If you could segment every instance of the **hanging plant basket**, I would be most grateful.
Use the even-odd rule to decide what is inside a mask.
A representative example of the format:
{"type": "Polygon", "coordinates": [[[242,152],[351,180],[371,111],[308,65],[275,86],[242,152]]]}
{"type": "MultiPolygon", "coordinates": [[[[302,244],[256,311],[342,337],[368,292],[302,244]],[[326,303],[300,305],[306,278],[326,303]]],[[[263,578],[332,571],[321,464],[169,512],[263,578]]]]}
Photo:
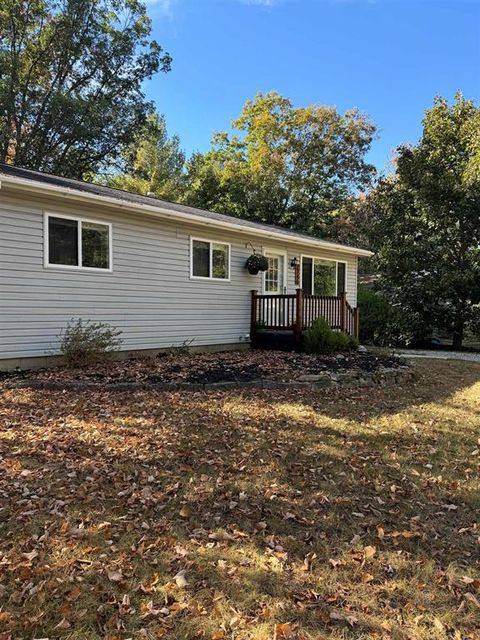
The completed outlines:
{"type": "Polygon", "coordinates": [[[268,268],[268,261],[266,257],[262,255],[254,253],[247,259],[246,263],[246,267],[250,275],[257,275],[261,271],[266,271],[268,268]]]}

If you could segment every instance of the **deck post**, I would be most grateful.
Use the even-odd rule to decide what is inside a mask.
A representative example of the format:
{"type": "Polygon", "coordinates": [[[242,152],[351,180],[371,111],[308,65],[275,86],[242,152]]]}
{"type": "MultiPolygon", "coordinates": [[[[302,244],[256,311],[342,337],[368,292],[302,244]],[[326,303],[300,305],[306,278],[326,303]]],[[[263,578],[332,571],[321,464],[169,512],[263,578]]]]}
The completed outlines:
{"type": "Polygon", "coordinates": [[[257,317],[257,296],[258,290],[254,289],[251,292],[251,310],[250,333],[250,340],[252,341],[255,334],[256,329],[257,317]]]}
{"type": "Polygon", "coordinates": [[[347,331],[346,321],[347,315],[347,305],[346,292],[341,292],[339,297],[340,299],[340,327],[343,332],[347,331]]]}
{"type": "Polygon", "coordinates": [[[303,290],[297,287],[296,294],[296,319],[294,327],[295,337],[296,346],[300,346],[303,329],[303,290]]]}
{"type": "Polygon", "coordinates": [[[358,306],[357,306],[354,311],[354,332],[355,338],[359,339],[359,321],[360,311],[358,306]]]}

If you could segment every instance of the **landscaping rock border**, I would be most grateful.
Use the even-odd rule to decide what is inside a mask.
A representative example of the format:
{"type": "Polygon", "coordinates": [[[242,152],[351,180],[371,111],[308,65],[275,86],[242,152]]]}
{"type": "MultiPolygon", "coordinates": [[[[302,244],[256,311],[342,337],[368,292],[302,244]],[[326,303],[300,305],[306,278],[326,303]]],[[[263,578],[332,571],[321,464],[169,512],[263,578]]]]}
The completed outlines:
{"type": "Polygon", "coordinates": [[[246,381],[229,381],[210,383],[168,382],[117,382],[113,383],[69,381],[38,380],[25,378],[20,380],[4,381],[3,386],[8,389],[22,389],[27,388],[43,390],[71,390],[82,391],[86,390],[117,391],[122,392],[144,390],[173,391],[218,391],[255,388],[266,389],[293,389],[350,387],[348,388],[382,386],[392,383],[398,384],[412,382],[417,377],[413,363],[394,368],[382,367],[371,373],[360,370],[353,370],[330,372],[326,371],[319,374],[308,374],[301,376],[295,380],[285,382],[268,379],[261,379],[246,381]]]}

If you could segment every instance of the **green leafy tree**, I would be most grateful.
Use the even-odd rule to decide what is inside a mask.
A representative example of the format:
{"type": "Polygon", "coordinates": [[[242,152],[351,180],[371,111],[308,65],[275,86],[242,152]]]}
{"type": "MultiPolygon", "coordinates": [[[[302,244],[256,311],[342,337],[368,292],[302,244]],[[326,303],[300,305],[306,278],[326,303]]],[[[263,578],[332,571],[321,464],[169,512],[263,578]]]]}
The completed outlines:
{"type": "Polygon", "coordinates": [[[454,349],[462,346],[465,329],[476,322],[480,313],[480,226],[480,108],[458,94],[452,106],[442,98],[437,98],[423,120],[423,136],[415,147],[401,147],[398,151],[395,175],[382,181],[369,198],[369,205],[376,220],[373,230],[373,239],[377,249],[377,264],[382,277],[381,282],[384,291],[392,303],[399,309],[408,333],[415,337],[426,337],[435,327],[451,331],[454,349]]]}
{"type": "Polygon", "coordinates": [[[187,164],[188,186],[184,198],[189,203],[253,220],[280,225],[315,234],[327,234],[340,208],[360,190],[369,186],[375,169],[365,161],[365,155],[370,147],[375,131],[373,124],[355,109],[341,115],[334,108],[314,105],[303,108],[294,108],[291,101],[275,92],[258,94],[254,100],[246,103],[239,118],[232,123],[238,135],[217,134],[213,140],[213,148],[205,154],[196,154],[187,164]]]}
{"type": "MultiPolygon", "coordinates": [[[[351,198],[345,201],[341,207],[336,211],[332,219],[330,227],[330,237],[334,238],[337,242],[353,246],[358,246],[364,248],[371,248],[372,240],[372,226],[375,220],[370,201],[366,194],[362,192],[355,198],[351,198]]],[[[358,268],[359,276],[375,274],[375,261],[371,258],[363,258],[359,261],[358,268]]]]}
{"type": "Polygon", "coordinates": [[[108,177],[107,184],[114,187],[143,194],[153,193],[157,197],[169,200],[180,200],[184,187],[184,177],[185,155],[180,146],[179,136],[168,137],[165,120],[163,116],[154,113],[149,116],[145,124],[135,137],[134,141],[123,150],[124,166],[122,172],[108,177]]]}
{"type": "Polygon", "coordinates": [[[95,172],[99,166],[116,156],[120,147],[129,143],[151,109],[142,91],[142,82],[159,70],[169,71],[171,59],[150,36],[151,24],[143,4],[137,0],[2,0],[0,6],[0,161],[78,178],[89,172],[95,172]]]}

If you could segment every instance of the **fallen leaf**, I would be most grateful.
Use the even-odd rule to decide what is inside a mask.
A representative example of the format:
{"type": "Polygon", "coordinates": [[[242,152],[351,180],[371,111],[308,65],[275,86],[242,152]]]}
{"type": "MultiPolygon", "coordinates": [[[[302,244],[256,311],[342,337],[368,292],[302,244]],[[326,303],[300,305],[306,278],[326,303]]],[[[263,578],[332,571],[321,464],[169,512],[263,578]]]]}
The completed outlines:
{"type": "Polygon", "coordinates": [[[373,558],[376,553],[376,547],[374,546],[365,546],[363,550],[365,560],[369,560],[369,559],[373,558]]]}
{"type": "Polygon", "coordinates": [[[71,627],[71,625],[69,621],[64,618],[53,628],[58,629],[67,629],[71,627]]]}
{"type": "Polygon", "coordinates": [[[213,532],[208,535],[208,538],[215,541],[231,541],[235,540],[234,536],[223,530],[221,530],[217,532],[213,532]]]}
{"type": "Polygon", "coordinates": [[[179,515],[183,518],[189,518],[191,514],[191,510],[189,506],[185,504],[186,505],[183,505],[179,512],[179,515]]]}
{"type": "Polygon", "coordinates": [[[287,640],[293,637],[294,629],[291,623],[282,623],[280,624],[275,624],[274,629],[274,633],[273,640],[287,640]]]}
{"type": "Polygon", "coordinates": [[[358,618],[352,615],[347,615],[335,612],[331,612],[329,616],[331,620],[332,620],[340,622],[347,622],[350,626],[354,627],[353,626],[358,623],[358,618]]]}
{"type": "Polygon", "coordinates": [[[435,617],[433,623],[435,628],[439,631],[444,632],[445,628],[443,624],[440,620],[439,618],[435,617]]]}
{"type": "Polygon", "coordinates": [[[113,582],[118,582],[122,581],[123,577],[122,573],[120,572],[114,571],[110,571],[112,572],[108,572],[108,579],[113,582]]]}
{"type": "Polygon", "coordinates": [[[478,608],[480,608],[480,603],[479,601],[472,593],[468,592],[464,594],[465,599],[472,603],[473,604],[478,608]]]}
{"type": "Polygon", "coordinates": [[[174,577],[174,579],[176,583],[179,588],[185,588],[188,584],[188,583],[185,577],[186,570],[180,570],[174,577]]]}

